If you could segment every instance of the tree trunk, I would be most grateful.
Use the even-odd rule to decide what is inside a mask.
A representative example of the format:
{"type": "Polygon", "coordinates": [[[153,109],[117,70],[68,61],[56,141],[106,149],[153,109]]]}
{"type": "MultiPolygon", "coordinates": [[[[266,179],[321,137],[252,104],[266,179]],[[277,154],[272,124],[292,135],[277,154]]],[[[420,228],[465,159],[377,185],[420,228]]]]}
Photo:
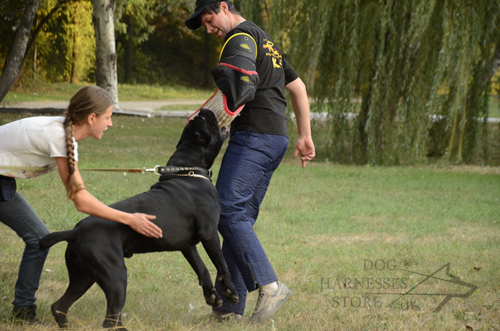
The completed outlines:
{"type": "Polygon", "coordinates": [[[36,79],[37,61],[37,49],[35,45],[33,57],[32,72],[32,79],[34,80],[36,79]]]}
{"type": "Polygon", "coordinates": [[[21,70],[31,31],[38,7],[41,1],[42,0],[28,0],[26,3],[25,9],[19,25],[16,32],[14,41],[7,61],[0,77],[0,102],[5,97],[16,80],[21,70]]]}
{"type": "Polygon", "coordinates": [[[77,28],[76,19],[75,17],[73,18],[74,28],[72,32],[73,34],[73,43],[71,67],[70,78],[70,83],[73,84],[78,83],[78,80],[76,76],[76,71],[75,69],[78,51],[77,40],[77,28]]]}
{"type": "Polygon", "coordinates": [[[118,100],[117,77],[117,58],[115,42],[114,25],[114,20],[115,0],[92,0],[93,8],[93,20],[95,32],[96,48],[96,84],[106,90],[112,99],[115,110],[119,110],[118,100]]]}
{"type": "Polygon", "coordinates": [[[130,15],[127,19],[127,37],[125,51],[125,83],[131,83],[133,76],[133,45],[134,47],[133,41],[134,33],[133,20],[130,15]]]}
{"type": "Polygon", "coordinates": [[[207,32],[205,35],[205,49],[204,74],[204,85],[205,87],[209,87],[210,71],[211,68],[209,68],[210,53],[209,42],[209,35],[207,32]]]}
{"type": "MultiPolygon", "coordinates": [[[[45,17],[43,17],[34,30],[32,34],[21,61],[19,72],[24,66],[27,57],[30,53],[33,48],[37,49],[36,48],[35,43],[38,36],[42,30],[43,27],[58,10],[66,3],[71,0],[65,0],[57,3],[45,17]]],[[[18,74],[13,84],[12,85],[16,84],[17,81],[21,76],[18,74]]],[[[35,18],[36,20],[36,13],[35,18]]],[[[12,47],[13,50],[13,46],[12,47]]]]}

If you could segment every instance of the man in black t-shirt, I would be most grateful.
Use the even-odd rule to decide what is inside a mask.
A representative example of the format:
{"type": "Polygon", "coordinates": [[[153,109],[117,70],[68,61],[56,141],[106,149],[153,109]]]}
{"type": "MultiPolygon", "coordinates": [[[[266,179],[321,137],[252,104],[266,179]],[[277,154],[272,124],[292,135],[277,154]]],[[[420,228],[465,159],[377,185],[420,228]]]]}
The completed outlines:
{"type": "Polygon", "coordinates": [[[235,304],[225,300],[220,282],[216,281],[216,289],[224,301],[222,307],[214,308],[213,315],[220,320],[234,318],[240,321],[244,312],[247,293],[259,289],[259,298],[250,320],[251,324],[264,323],[290,298],[291,291],[279,281],[253,229],[259,210],[272,176],[285,154],[288,144],[285,89],[290,92],[299,133],[293,158],[300,153],[302,167],[316,155],[311,135],[308,97],[305,86],[273,41],[265,32],[252,22],[244,20],[229,0],[197,0],[194,14],[185,23],[192,31],[204,25],[209,33],[213,34],[225,42],[219,65],[211,71],[218,86],[228,99],[233,111],[244,103],[244,108],[231,124],[231,138],[223,158],[216,185],[221,201],[221,215],[218,229],[223,237],[223,253],[240,299],[239,303],[235,304]]]}

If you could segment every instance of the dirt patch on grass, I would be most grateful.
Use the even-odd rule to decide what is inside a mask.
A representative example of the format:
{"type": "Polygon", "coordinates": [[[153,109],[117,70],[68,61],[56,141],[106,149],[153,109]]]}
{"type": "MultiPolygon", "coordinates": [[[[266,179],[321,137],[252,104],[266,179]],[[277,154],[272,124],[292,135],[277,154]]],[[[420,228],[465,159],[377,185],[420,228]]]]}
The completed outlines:
{"type": "Polygon", "coordinates": [[[339,235],[331,235],[323,234],[308,236],[308,240],[312,246],[318,246],[330,243],[354,244],[361,243],[371,242],[390,243],[399,243],[405,241],[405,238],[384,233],[375,233],[373,234],[352,234],[337,236],[339,235]]]}

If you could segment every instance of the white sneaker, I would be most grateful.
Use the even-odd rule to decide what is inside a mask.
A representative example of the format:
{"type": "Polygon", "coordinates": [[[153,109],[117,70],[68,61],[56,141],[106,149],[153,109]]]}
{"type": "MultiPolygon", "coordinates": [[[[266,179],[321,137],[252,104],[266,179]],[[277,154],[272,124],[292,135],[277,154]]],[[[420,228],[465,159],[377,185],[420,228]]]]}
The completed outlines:
{"type": "Polygon", "coordinates": [[[290,298],[291,292],[287,287],[287,286],[278,281],[278,289],[274,291],[260,291],[256,306],[250,320],[249,324],[258,324],[262,323],[266,321],[273,316],[276,311],[290,298]]]}

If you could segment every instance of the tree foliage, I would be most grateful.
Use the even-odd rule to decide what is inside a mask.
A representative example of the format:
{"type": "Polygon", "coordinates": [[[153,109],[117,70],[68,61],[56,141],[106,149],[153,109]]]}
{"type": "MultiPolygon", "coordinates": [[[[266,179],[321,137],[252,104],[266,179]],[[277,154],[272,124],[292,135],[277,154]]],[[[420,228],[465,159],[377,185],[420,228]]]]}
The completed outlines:
{"type": "MultiPolygon", "coordinates": [[[[21,84],[40,79],[47,82],[57,82],[61,81],[76,82],[92,79],[95,66],[95,42],[92,21],[92,7],[90,1],[64,0],[45,0],[39,5],[23,60],[24,65],[20,76],[21,84]]],[[[2,3],[2,12],[0,24],[0,29],[2,36],[0,43],[0,60],[5,60],[12,46],[17,26],[21,18],[26,1],[9,0],[2,3]]]]}
{"type": "MultiPolygon", "coordinates": [[[[233,0],[235,5],[245,18],[254,21],[272,36],[305,82],[313,100],[312,109],[329,113],[327,125],[328,135],[325,139],[315,139],[321,156],[337,162],[362,164],[401,165],[426,163],[430,158],[438,158],[450,163],[488,163],[490,152],[488,142],[488,94],[500,85],[498,73],[491,85],[492,77],[500,66],[500,2],[488,0],[358,0],[341,1],[321,0],[233,0]]],[[[209,72],[216,64],[221,42],[207,35],[203,28],[193,31],[186,28],[184,22],[193,11],[195,0],[116,0],[115,20],[118,81],[157,84],[182,84],[215,88],[209,72]]],[[[32,30],[32,36],[37,26],[43,26],[32,48],[28,47],[27,60],[21,75],[23,81],[96,81],[95,48],[90,0],[46,0],[40,3],[32,30]],[[63,4],[44,25],[39,25],[57,6],[63,4]]],[[[0,2],[0,65],[5,64],[26,4],[33,0],[6,0],[0,2]]]]}
{"type": "MultiPolygon", "coordinates": [[[[194,7],[195,0],[170,0],[166,1],[154,0],[116,0],[115,23],[118,76],[119,82],[125,82],[127,47],[129,47],[129,62],[134,75],[127,82],[158,84],[181,84],[210,87],[214,87],[208,72],[216,63],[220,42],[211,38],[206,38],[206,33],[201,29],[194,31],[187,29],[184,23],[194,7]],[[130,29],[131,33],[132,48],[128,42],[130,29]]],[[[44,18],[56,8],[58,9],[43,26],[35,41],[25,59],[25,64],[19,77],[18,86],[28,85],[39,80],[46,82],[96,82],[96,64],[94,29],[92,21],[92,2],[88,0],[44,0],[39,6],[32,30],[32,34],[44,18]]],[[[0,2],[0,66],[3,68],[27,0],[8,0],[0,2]]]]}
{"type": "MultiPolygon", "coordinates": [[[[90,1],[71,1],[64,4],[61,8],[43,28],[44,32],[40,34],[36,41],[37,55],[29,60],[37,62],[33,73],[41,80],[51,82],[68,82],[75,83],[93,80],[95,71],[95,45],[94,30],[92,22],[92,5],[90,1]]],[[[43,17],[57,5],[58,1],[54,0],[46,0],[39,10],[39,17],[43,17]]],[[[31,66],[24,70],[34,70],[31,66]]]]}
{"type": "Polygon", "coordinates": [[[290,61],[308,84],[310,93],[316,98],[319,109],[328,110],[330,134],[325,151],[327,158],[340,162],[398,165],[425,163],[432,156],[438,156],[449,162],[488,162],[489,154],[487,140],[488,92],[492,74],[492,59],[496,48],[500,43],[500,2],[487,0],[354,0],[350,1],[258,0],[241,2],[242,12],[246,17],[259,22],[282,45],[290,61]]]}
{"type": "MultiPolygon", "coordinates": [[[[204,29],[192,31],[185,27],[185,21],[191,14],[195,4],[195,0],[170,0],[168,1],[150,1],[148,10],[155,14],[147,20],[148,27],[142,23],[138,26],[134,21],[134,35],[133,66],[134,76],[133,81],[140,83],[183,84],[201,87],[215,87],[208,73],[217,63],[218,50],[221,43],[213,38],[208,38],[204,29]],[[146,31],[152,31],[148,35],[146,31]]],[[[118,37],[119,73],[120,80],[123,81],[126,75],[126,50],[128,37],[125,35],[126,27],[118,37]]]]}
{"type": "MultiPolygon", "coordinates": [[[[14,19],[15,25],[12,26],[14,33],[14,37],[8,49],[8,53],[5,57],[5,61],[0,78],[0,101],[7,94],[17,78],[24,62],[24,60],[29,43],[29,39],[31,32],[31,28],[36,15],[40,0],[26,0],[22,8],[22,16],[11,15],[14,19]]],[[[10,13],[4,9],[9,8],[10,2],[4,4],[4,8],[1,9],[6,11],[6,17],[10,16],[10,13]]],[[[6,21],[10,23],[8,19],[1,21],[6,21]]]]}

